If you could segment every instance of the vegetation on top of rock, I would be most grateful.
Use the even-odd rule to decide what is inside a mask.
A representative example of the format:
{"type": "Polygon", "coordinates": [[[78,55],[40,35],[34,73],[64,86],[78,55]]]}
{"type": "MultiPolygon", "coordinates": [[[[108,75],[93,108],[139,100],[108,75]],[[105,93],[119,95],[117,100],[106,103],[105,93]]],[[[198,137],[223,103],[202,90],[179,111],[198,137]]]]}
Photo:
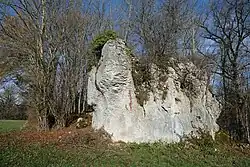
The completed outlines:
{"type": "Polygon", "coordinates": [[[113,40],[117,38],[117,35],[115,31],[111,30],[107,30],[102,33],[96,36],[93,40],[91,44],[92,46],[92,51],[95,55],[97,58],[97,62],[100,59],[101,55],[101,51],[103,47],[106,43],[109,40],[113,40]]]}
{"type": "Polygon", "coordinates": [[[157,89],[162,92],[162,100],[166,99],[168,88],[164,86],[168,78],[169,71],[169,67],[173,68],[177,73],[178,77],[178,81],[181,83],[180,87],[182,91],[186,93],[189,98],[192,98],[192,96],[197,97],[198,93],[197,89],[193,80],[193,78],[198,78],[201,82],[204,78],[199,77],[197,72],[201,68],[194,65],[191,69],[189,63],[193,64],[191,60],[187,59],[179,59],[171,57],[172,56],[167,57],[161,56],[163,57],[158,57],[151,61],[144,57],[138,57],[132,56],[132,74],[136,91],[136,95],[138,102],[141,106],[149,99],[149,92],[152,91],[152,86],[154,81],[157,81],[156,86],[157,89]],[[183,65],[183,68],[178,67],[183,65]]]}
{"type": "Polygon", "coordinates": [[[135,88],[135,92],[138,103],[139,103],[142,107],[147,100],[148,102],[149,97],[149,93],[151,88],[150,83],[152,79],[151,71],[150,66],[145,60],[143,57],[141,58],[134,57],[132,60],[132,74],[135,88]]]}

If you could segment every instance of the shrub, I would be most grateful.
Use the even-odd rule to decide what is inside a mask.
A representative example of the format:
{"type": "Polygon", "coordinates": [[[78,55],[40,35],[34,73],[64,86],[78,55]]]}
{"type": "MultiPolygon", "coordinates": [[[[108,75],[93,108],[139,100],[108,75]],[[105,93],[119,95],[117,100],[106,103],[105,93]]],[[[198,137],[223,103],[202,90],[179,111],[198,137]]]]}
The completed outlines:
{"type": "Polygon", "coordinates": [[[132,75],[135,87],[135,92],[138,103],[139,103],[142,107],[147,100],[148,102],[149,97],[149,93],[151,88],[150,83],[152,79],[149,62],[148,64],[147,59],[139,58],[134,57],[134,60],[132,60],[132,75]]]}
{"type": "Polygon", "coordinates": [[[231,142],[230,135],[225,131],[221,130],[217,132],[216,133],[216,137],[215,135],[216,141],[223,143],[230,143],[231,142]]]}
{"type": "Polygon", "coordinates": [[[111,30],[107,30],[105,31],[94,38],[92,42],[92,51],[96,57],[98,62],[99,58],[100,60],[101,55],[101,51],[103,47],[107,41],[112,39],[113,40],[117,38],[117,35],[115,31],[111,30]]]}

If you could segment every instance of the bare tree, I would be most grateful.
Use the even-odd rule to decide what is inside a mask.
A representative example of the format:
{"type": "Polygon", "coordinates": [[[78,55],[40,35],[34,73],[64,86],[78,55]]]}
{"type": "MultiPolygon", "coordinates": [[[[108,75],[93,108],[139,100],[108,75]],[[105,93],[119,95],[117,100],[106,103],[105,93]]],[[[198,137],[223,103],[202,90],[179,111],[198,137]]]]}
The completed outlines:
{"type": "Polygon", "coordinates": [[[6,50],[12,54],[4,56],[8,57],[5,62],[9,64],[17,61],[18,66],[21,71],[21,77],[26,81],[28,92],[28,98],[31,106],[36,110],[38,118],[39,129],[49,129],[50,117],[56,121],[54,126],[63,127],[70,121],[72,114],[78,114],[83,113],[86,101],[87,78],[88,62],[91,58],[88,53],[88,50],[91,38],[100,32],[105,29],[110,28],[111,22],[107,23],[103,20],[107,20],[105,11],[107,2],[103,0],[99,2],[95,1],[87,0],[83,2],[78,0],[66,1],[61,1],[57,0],[53,1],[42,0],[36,1],[20,0],[0,1],[2,22],[1,23],[0,48],[6,50]],[[11,14],[7,12],[11,10],[11,14]]]}
{"type": "Polygon", "coordinates": [[[248,117],[249,107],[243,107],[247,102],[244,96],[247,84],[242,81],[248,79],[244,76],[250,71],[246,71],[249,67],[249,47],[250,27],[249,29],[250,21],[250,2],[246,0],[235,1],[222,0],[218,1],[211,1],[211,10],[205,21],[200,24],[201,27],[204,31],[203,37],[211,42],[215,50],[216,50],[218,70],[214,72],[221,77],[223,86],[223,112],[221,116],[222,120],[222,127],[229,131],[232,137],[236,139],[247,139],[250,143],[249,132],[249,122],[247,121],[248,117]]]}
{"type": "Polygon", "coordinates": [[[130,19],[129,24],[132,38],[139,42],[139,43],[147,54],[153,57],[162,57],[171,56],[179,54],[182,50],[182,46],[186,43],[188,34],[191,27],[195,25],[194,21],[195,12],[194,14],[193,10],[196,4],[195,2],[191,2],[187,0],[180,0],[176,1],[170,0],[164,1],[150,0],[145,1],[126,1],[128,6],[128,10],[130,14],[130,19]]]}

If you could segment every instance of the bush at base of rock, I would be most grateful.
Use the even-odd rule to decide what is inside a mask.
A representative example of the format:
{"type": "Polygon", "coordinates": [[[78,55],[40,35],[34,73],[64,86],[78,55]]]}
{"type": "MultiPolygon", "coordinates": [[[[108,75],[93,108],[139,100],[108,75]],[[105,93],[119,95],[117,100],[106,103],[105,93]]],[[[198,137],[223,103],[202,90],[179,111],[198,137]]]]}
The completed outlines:
{"type": "Polygon", "coordinates": [[[85,127],[91,126],[92,122],[92,115],[90,114],[86,114],[84,118],[81,117],[77,119],[76,126],[77,129],[83,128],[87,128],[85,127]]]}

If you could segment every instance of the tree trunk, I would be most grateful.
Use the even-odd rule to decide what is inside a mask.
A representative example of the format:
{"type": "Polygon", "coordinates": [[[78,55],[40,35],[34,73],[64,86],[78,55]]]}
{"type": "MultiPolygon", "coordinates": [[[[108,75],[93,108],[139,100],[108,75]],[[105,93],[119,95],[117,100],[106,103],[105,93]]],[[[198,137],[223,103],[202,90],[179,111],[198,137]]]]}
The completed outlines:
{"type": "Polygon", "coordinates": [[[248,114],[248,110],[246,110],[245,115],[246,129],[246,131],[247,135],[246,133],[247,137],[247,142],[250,143],[250,134],[249,129],[250,131],[249,126],[248,114]]]}
{"type": "Polygon", "coordinates": [[[53,126],[57,129],[60,129],[66,127],[66,117],[64,116],[59,116],[61,117],[56,117],[55,124],[55,126],[53,126]]]}
{"type": "Polygon", "coordinates": [[[49,128],[48,119],[46,114],[42,114],[44,115],[38,116],[38,130],[41,131],[45,131],[49,130],[49,128]]]}

